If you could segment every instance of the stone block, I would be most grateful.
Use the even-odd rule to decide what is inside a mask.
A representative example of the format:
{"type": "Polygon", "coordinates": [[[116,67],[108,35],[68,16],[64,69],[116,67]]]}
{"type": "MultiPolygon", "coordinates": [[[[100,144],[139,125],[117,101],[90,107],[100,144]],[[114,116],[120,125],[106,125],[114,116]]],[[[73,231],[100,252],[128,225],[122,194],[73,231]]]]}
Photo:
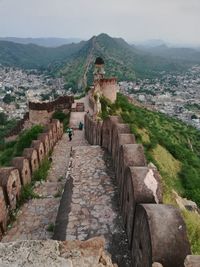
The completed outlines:
{"type": "Polygon", "coordinates": [[[41,164],[45,156],[45,151],[44,147],[43,142],[42,142],[39,140],[33,140],[31,146],[33,148],[37,151],[38,156],[39,164],[41,164]]]}
{"type": "Polygon", "coordinates": [[[23,156],[29,160],[30,167],[31,169],[31,173],[32,173],[38,169],[39,167],[39,162],[37,150],[33,148],[25,148],[23,152],[23,156]]]}
{"type": "Polygon", "coordinates": [[[61,124],[59,120],[55,119],[54,120],[53,118],[52,123],[54,123],[56,126],[57,140],[61,138],[60,131],[60,124],[61,124]]]}
{"type": "Polygon", "coordinates": [[[126,145],[122,145],[119,151],[119,166],[118,171],[116,174],[117,182],[120,189],[120,200],[122,200],[124,179],[124,174],[126,167],[130,166],[141,167],[146,166],[146,158],[145,158],[143,146],[140,144],[124,144],[126,145]]]}
{"type": "Polygon", "coordinates": [[[7,226],[8,215],[8,211],[7,208],[4,194],[3,189],[0,185],[0,242],[2,238],[2,236],[6,230],[7,226]]]}
{"type": "Polygon", "coordinates": [[[12,161],[12,165],[15,167],[19,170],[21,183],[23,185],[29,184],[31,181],[31,171],[29,161],[27,158],[23,157],[15,157],[12,161]]]}
{"type": "Polygon", "coordinates": [[[21,190],[21,184],[19,170],[13,167],[6,167],[4,168],[0,168],[0,185],[3,189],[4,194],[6,203],[8,206],[10,210],[12,210],[16,208],[17,200],[19,199],[21,190]]]}
{"type": "Polygon", "coordinates": [[[151,267],[153,262],[157,262],[161,264],[165,267],[179,267],[184,266],[184,262],[185,258],[190,252],[190,247],[187,236],[185,224],[181,216],[180,211],[172,206],[168,205],[156,204],[144,204],[140,205],[137,205],[134,226],[133,238],[132,253],[132,259],[133,267],[140,266],[151,267]]]}
{"type": "Polygon", "coordinates": [[[41,140],[39,141],[43,142],[45,153],[45,155],[49,155],[48,154],[50,150],[49,136],[48,133],[41,133],[40,135],[39,133],[38,140],[41,140]]]}
{"type": "Polygon", "coordinates": [[[123,192],[121,205],[122,209],[122,216],[127,234],[130,248],[131,249],[133,232],[134,222],[135,209],[137,204],[148,203],[162,203],[162,192],[161,179],[159,174],[157,171],[149,169],[148,167],[127,167],[124,174],[124,181],[123,188],[122,192],[123,192]]]}
{"type": "Polygon", "coordinates": [[[108,118],[103,121],[102,130],[102,147],[106,149],[111,153],[112,149],[112,134],[113,126],[118,123],[122,123],[122,121],[121,117],[117,116],[109,116],[108,118]]]}
{"type": "Polygon", "coordinates": [[[115,161],[115,173],[117,174],[119,171],[119,164],[120,166],[119,157],[119,153],[122,145],[127,144],[135,144],[135,136],[132,134],[120,134],[119,133],[118,138],[116,145],[116,149],[117,148],[114,161],[115,161]]]}
{"type": "Polygon", "coordinates": [[[112,150],[112,157],[114,166],[115,168],[115,160],[118,153],[118,148],[119,144],[118,143],[118,138],[119,134],[123,134],[122,133],[126,134],[130,134],[130,128],[128,124],[127,124],[118,123],[113,126],[112,137],[112,146],[111,144],[112,150]]]}
{"type": "Polygon", "coordinates": [[[186,267],[200,267],[200,255],[188,255],[185,260],[184,265],[186,267]]]}

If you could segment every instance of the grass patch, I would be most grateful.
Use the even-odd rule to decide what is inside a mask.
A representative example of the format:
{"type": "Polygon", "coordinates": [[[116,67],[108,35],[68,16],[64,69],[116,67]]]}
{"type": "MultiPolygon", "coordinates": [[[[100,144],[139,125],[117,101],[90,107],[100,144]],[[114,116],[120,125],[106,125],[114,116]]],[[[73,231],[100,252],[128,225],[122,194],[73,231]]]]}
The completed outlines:
{"type": "Polygon", "coordinates": [[[47,227],[46,229],[48,232],[52,232],[53,234],[55,227],[54,223],[50,223],[47,227]]]}
{"type": "Polygon", "coordinates": [[[183,210],[182,213],[184,220],[186,224],[189,240],[191,245],[191,249],[193,254],[200,255],[200,215],[194,212],[189,212],[191,211],[183,210]]]}
{"type": "Polygon", "coordinates": [[[34,192],[34,183],[30,183],[32,184],[28,184],[22,187],[22,188],[19,201],[18,200],[18,205],[19,207],[29,200],[31,199],[40,198],[40,196],[34,192]]]}
{"type": "Polygon", "coordinates": [[[30,147],[32,140],[36,140],[39,134],[39,133],[43,132],[43,127],[39,125],[36,125],[31,128],[31,129],[23,131],[19,136],[16,141],[7,143],[2,149],[0,152],[0,166],[10,166],[13,158],[18,156],[22,156],[22,155],[24,148],[30,147]]]}
{"type": "Polygon", "coordinates": [[[35,181],[46,181],[48,173],[48,171],[50,167],[51,163],[48,159],[48,157],[46,157],[43,161],[38,170],[36,170],[33,174],[32,179],[35,181]]]}
{"type": "Polygon", "coordinates": [[[70,112],[66,114],[64,112],[60,111],[55,111],[52,116],[53,119],[57,119],[62,123],[63,123],[64,132],[68,127],[69,125],[70,116],[70,112]]]}

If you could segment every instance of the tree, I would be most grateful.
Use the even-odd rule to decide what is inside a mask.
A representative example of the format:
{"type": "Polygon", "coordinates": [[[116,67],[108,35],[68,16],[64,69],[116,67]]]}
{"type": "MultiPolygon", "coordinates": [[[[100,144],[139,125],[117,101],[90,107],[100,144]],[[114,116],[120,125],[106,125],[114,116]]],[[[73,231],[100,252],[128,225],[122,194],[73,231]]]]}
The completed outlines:
{"type": "Polygon", "coordinates": [[[15,98],[9,94],[6,94],[3,99],[3,102],[7,104],[9,104],[15,100],[15,98]]]}
{"type": "Polygon", "coordinates": [[[7,121],[7,116],[4,112],[0,112],[0,125],[5,125],[7,121]]]}

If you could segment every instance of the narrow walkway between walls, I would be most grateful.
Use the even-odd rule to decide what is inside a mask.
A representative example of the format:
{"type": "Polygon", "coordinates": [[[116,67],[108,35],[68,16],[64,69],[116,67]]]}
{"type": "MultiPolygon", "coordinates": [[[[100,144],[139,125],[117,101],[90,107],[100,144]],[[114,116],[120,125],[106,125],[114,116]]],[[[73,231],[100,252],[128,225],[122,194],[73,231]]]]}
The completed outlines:
{"type": "Polygon", "coordinates": [[[34,192],[39,195],[40,199],[32,199],[30,200],[22,206],[16,216],[16,219],[11,226],[4,237],[3,236],[2,242],[8,242],[20,240],[44,240],[52,238],[52,233],[56,218],[64,185],[66,181],[65,178],[68,165],[70,158],[71,146],[88,145],[84,137],[84,131],[75,131],[71,142],[69,142],[67,134],[64,134],[61,140],[55,145],[52,155],[52,162],[51,167],[48,174],[47,180],[43,182],[37,182],[35,187],[34,192]]]}
{"type": "MultiPolygon", "coordinates": [[[[119,210],[117,189],[115,183],[115,177],[111,162],[111,159],[105,151],[99,146],[79,146],[72,149],[72,159],[70,172],[69,174],[72,185],[68,187],[68,191],[63,194],[67,196],[71,195],[71,198],[66,198],[66,203],[62,203],[61,205],[67,208],[68,212],[65,228],[66,232],[61,235],[61,239],[64,235],[66,240],[86,240],[92,237],[103,236],[106,241],[106,249],[112,256],[113,262],[117,263],[119,267],[126,267],[131,266],[129,253],[128,249],[127,238],[122,225],[122,219],[119,210]]],[[[57,228],[58,231],[62,231],[64,214],[60,218],[62,227],[57,228]]]]}

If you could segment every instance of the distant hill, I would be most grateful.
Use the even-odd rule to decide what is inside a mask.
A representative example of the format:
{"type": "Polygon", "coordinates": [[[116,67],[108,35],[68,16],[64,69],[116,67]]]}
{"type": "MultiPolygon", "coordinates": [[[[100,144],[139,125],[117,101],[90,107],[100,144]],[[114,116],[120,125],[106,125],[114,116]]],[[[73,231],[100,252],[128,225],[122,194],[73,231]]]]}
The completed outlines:
{"type": "Polygon", "coordinates": [[[7,66],[12,66],[30,69],[32,68],[39,69],[45,69],[53,67],[55,69],[57,65],[60,66],[70,58],[72,54],[73,54],[80,50],[80,49],[85,42],[81,42],[77,44],[71,44],[65,45],[55,48],[50,48],[39,46],[32,44],[24,45],[6,41],[0,41],[0,64],[7,66]]]}
{"type": "Polygon", "coordinates": [[[7,66],[12,66],[31,69],[32,68],[43,70],[47,70],[54,75],[64,75],[66,80],[66,87],[71,87],[75,90],[80,90],[88,84],[91,85],[93,78],[93,67],[96,56],[101,56],[105,62],[106,76],[116,76],[120,80],[134,80],[138,78],[149,78],[158,77],[163,71],[167,72],[182,71],[186,70],[188,67],[195,63],[200,62],[199,53],[198,51],[192,49],[178,50],[180,49],[171,50],[162,45],[156,48],[142,49],[127,43],[121,38],[112,38],[106,34],[101,34],[97,36],[94,36],[87,41],[83,41],[76,43],[63,45],[55,48],[39,46],[34,44],[21,44],[5,41],[0,41],[0,64],[7,66]],[[169,51],[173,51],[173,52],[169,57],[169,51]],[[174,52],[178,56],[172,56],[174,52]]]}
{"type": "Polygon", "coordinates": [[[159,56],[164,58],[178,60],[182,60],[195,63],[199,63],[200,61],[200,49],[189,48],[181,47],[169,47],[166,45],[162,44],[162,45],[151,47],[145,46],[147,47],[142,46],[138,46],[137,48],[145,52],[149,53],[154,56],[159,56]]]}
{"type": "Polygon", "coordinates": [[[9,37],[0,37],[0,41],[7,41],[22,44],[33,44],[41,46],[50,47],[56,47],[61,46],[66,44],[77,43],[81,41],[81,39],[79,38],[56,38],[52,37],[46,38],[27,38],[9,37]]]}

